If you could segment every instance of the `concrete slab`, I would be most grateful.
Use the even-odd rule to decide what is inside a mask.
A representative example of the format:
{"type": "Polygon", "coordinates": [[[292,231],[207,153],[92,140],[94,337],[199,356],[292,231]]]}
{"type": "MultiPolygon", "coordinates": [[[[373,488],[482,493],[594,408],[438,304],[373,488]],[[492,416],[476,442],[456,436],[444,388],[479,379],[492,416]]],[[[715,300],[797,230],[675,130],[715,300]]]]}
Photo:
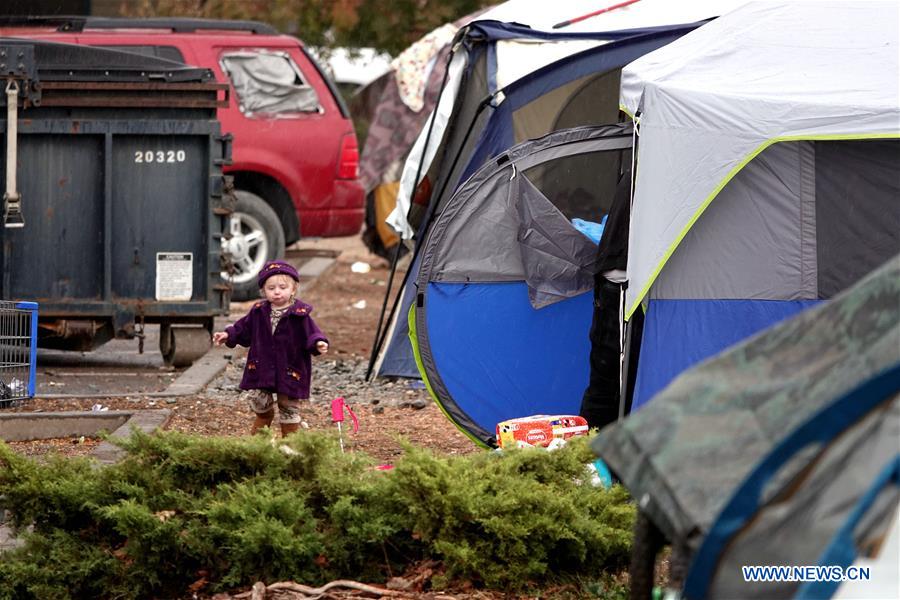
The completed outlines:
{"type": "MultiPolygon", "coordinates": [[[[101,431],[111,432],[111,437],[128,437],[135,428],[147,432],[163,427],[171,416],[170,409],[155,409],[151,410],[119,411],[81,411],[34,413],[18,413],[0,414],[0,439],[10,442],[97,435],[101,431]]],[[[91,455],[95,455],[108,442],[103,442],[91,455]]]]}
{"type": "MultiPolygon", "coordinates": [[[[165,426],[171,416],[171,411],[167,409],[158,409],[156,410],[145,410],[135,411],[127,421],[112,433],[110,437],[119,438],[128,438],[134,429],[149,433],[165,426]]],[[[102,464],[110,464],[119,460],[124,454],[123,450],[108,441],[104,441],[90,454],[102,464]]]]}
{"type": "MultiPolygon", "coordinates": [[[[36,394],[38,398],[53,399],[84,398],[94,399],[119,398],[126,396],[157,397],[176,397],[197,394],[213,379],[221,373],[231,358],[238,355],[246,349],[239,348],[231,349],[224,346],[219,347],[213,346],[205,355],[196,361],[162,391],[155,392],[137,391],[97,393],[53,394],[48,393],[36,394]]],[[[223,319],[224,323],[217,323],[217,331],[224,329],[225,325],[236,319],[230,321],[223,319]]]]}
{"type": "Polygon", "coordinates": [[[224,346],[213,346],[205,355],[196,361],[162,392],[153,392],[143,395],[155,397],[172,397],[190,395],[198,393],[225,368],[229,361],[229,357],[235,355],[235,350],[224,346]]]}
{"type": "Polygon", "coordinates": [[[103,430],[114,433],[131,418],[133,413],[125,411],[101,411],[95,412],[73,411],[71,412],[41,413],[18,413],[0,414],[0,438],[8,442],[86,436],[93,436],[103,430]]]}
{"type": "Polygon", "coordinates": [[[315,278],[320,276],[330,268],[335,263],[335,259],[332,257],[324,257],[316,256],[307,259],[298,269],[298,274],[303,278],[315,278]]]}

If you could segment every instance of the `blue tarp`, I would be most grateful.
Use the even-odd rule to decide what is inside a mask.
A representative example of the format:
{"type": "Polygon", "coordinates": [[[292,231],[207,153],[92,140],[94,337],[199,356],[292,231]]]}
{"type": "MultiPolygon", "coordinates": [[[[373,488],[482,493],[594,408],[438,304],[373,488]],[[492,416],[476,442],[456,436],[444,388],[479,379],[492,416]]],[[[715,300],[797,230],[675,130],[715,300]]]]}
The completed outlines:
{"type": "Polygon", "coordinates": [[[596,244],[599,244],[600,239],[601,239],[608,215],[604,215],[599,223],[585,220],[579,218],[575,218],[571,221],[574,227],[596,244]]]}
{"type": "MultiPolygon", "coordinates": [[[[511,39],[529,39],[547,41],[604,39],[602,40],[619,40],[633,37],[663,33],[682,26],[678,24],[610,31],[569,32],[563,31],[541,31],[517,23],[492,20],[479,20],[471,23],[467,26],[466,39],[488,42],[511,39]]],[[[702,23],[684,24],[694,28],[702,23]]]]}

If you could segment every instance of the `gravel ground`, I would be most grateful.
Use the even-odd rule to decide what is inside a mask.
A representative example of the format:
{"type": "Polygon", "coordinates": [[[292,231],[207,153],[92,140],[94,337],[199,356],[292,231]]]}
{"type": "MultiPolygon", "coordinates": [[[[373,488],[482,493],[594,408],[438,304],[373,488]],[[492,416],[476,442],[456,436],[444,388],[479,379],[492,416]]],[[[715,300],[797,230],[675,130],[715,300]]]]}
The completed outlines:
{"type": "MultiPolygon", "coordinates": [[[[313,398],[301,408],[303,417],[309,428],[337,432],[337,427],[331,420],[330,400],[341,395],[359,419],[359,432],[349,432],[350,418],[346,415],[343,438],[347,449],[365,452],[385,463],[390,463],[401,454],[401,439],[449,456],[480,451],[478,447],[455,427],[441,412],[418,381],[401,380],[391,381],[380,379],[368,384],[363,380],[367,363],[362,360],[339,360],[317,359],[314,364],[313,398]]],[[[197,396],[170,398],[125,397],[100,401],[109,410],[170,409],[173,413],[165,429],[205,435],[239,436],[247,434],[254,417],[238,387],[245,358],[241,356],[234,358],[224,371],[197,396]]],[[[97,444],[96,440],[73,438],[10,443],[13,448],[27,455],[34,456],[52,452],[68,456],[87,455],[97,444]]],[[[87,411],[98,401],[93,399],[36,399],[10,410],[19,412],[87,411]]]]}

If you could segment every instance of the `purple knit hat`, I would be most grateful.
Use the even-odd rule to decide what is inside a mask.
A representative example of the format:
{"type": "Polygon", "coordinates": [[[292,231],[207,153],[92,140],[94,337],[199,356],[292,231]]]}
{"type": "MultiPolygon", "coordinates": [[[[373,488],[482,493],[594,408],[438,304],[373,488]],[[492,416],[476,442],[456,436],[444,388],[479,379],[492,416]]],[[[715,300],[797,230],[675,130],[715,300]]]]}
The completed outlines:
{"type": "Polygon", "coordinates": [[[266,280],[270,277],[277,274],[282,274],[287,275],[299,283],[299,275],[297,271],[293,266],[286,262],[285,261],[268,261],[259,272],[258,277],[258,286],[262,288],[266,280]]]}

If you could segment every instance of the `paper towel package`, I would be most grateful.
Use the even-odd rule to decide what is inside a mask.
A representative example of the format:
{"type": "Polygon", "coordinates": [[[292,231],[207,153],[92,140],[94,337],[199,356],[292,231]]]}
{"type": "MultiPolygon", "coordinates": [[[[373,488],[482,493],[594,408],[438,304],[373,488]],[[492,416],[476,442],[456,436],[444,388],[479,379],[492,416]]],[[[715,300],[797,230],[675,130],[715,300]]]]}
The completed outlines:
{"type": "Polygon", "coordinates": [[[498,423],[496,427],[496,437],[499,448],[505,448],[535,446],[548,447],[554,439],[565,440],[577,435],[585,435],[589,432],[586,420],[582,417],[574,415],[533,415],[525,417],[511,419],[498,423]]]}

